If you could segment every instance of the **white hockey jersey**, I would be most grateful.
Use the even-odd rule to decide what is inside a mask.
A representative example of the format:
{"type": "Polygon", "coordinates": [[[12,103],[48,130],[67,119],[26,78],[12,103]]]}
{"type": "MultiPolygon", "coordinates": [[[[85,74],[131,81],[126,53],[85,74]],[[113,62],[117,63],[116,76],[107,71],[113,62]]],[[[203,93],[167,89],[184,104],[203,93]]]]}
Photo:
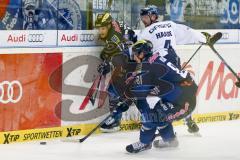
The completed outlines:
{"type": "Polygon", "coordinates": [[[198,43],[203,42],[201,43],[206,43],[206,39],[204,35],[197,31],[187,26],[180,24],[175,23],[171,21],[162,21],[164,22],[160,22],[154,23],[140,31],[138,35],[138,40],[144,39],[147,40],[151,41],[153,44],[153,53],[159,52],[161,56],[166,56],[164,55],[168,54],[167,50],[171,45],[173,49],[175,49],[177,44],[191,44],[198,43]]]}

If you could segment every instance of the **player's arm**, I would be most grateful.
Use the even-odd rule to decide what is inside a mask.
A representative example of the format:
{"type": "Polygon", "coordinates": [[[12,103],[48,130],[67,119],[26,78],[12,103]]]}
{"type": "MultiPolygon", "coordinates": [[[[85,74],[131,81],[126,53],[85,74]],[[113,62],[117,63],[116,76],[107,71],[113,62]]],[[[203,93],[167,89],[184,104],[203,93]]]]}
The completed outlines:
{"type": "Polygon", "coordinates": [[[207,39],[205,35],[200,32],[189,27],[185,25],[181,24],[179,24],[172,22],[172,25],[176,39],[176,43],[179,44],[187,44],[202,43],[206,43],[207,41],[207,39]]]}
{"type": "Polygon", "coordinates": [[[181,24],[177,24],[173,22],[172,23],[173,27],[175,36],[176,38],[176,43],[179,44],[186,44],[201,43],[212,46],[213,45],[219,40],[219,36],[217,34],[215,35],[210,35],[209,33],[205,32],[200,32],[189,27],[181,24]]]}
{"type": "Polygon", "coordinates": [[[119,22],[119,23],[121,30],[123,36],[126,42],[130,42],[135,43],[137,40],[137,35],[136,35],[134,30],[126,24],[122,22],[119,22]]]}

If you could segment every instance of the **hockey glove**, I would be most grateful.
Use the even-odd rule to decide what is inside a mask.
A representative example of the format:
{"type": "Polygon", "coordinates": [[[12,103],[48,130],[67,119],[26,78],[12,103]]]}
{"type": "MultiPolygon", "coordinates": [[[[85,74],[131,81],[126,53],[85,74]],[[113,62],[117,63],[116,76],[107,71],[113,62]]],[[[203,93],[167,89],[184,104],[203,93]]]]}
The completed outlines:
{"type": "Polygon", "coordinates": [[[98,66],[97,70],[101,75],[105,75],[110,72],[110,66],[109,62],[103,61],[105,62],[103,62],[98,66]]]}
{"type": "Polygon", "coordinates": [[[213,46],[222,36],[222,34],[220,32],[216,34],[212,35],[208,34],[210,33],[205,32],[201,32],[206,38],[206,44],[210,46],[213,46]]]}
{"type": "Polygon", "coordinates": [[[128,30],[128,40],[134,43],[138,42],[137,41],[137,36],[133,30],[128,30]]]}
{"type": "Polygon", "coordinates": [[[109,101],[109,105],[113,107],[117,107],[114,109],[121,110],[122,112],[126,112],[124,111],[128,110],[129,106],[131,105],[133,101],[130,99],[128,99],[120,97],[114,97],[116,98],[111,98],[109,101]]]}

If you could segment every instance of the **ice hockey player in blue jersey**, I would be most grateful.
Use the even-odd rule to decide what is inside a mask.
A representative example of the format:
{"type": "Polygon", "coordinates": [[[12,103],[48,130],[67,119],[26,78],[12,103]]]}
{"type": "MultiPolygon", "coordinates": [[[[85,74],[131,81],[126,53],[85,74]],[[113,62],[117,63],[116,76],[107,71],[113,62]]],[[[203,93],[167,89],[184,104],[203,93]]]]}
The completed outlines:
{"type": "MultiPolygon", "coordinates": [[[[135,153],[149,149],[152,147],[152,141],[156,148],[169,147],[178,147],[178,142],[173,129],[172,122],[178,120],[189,117],[195,108],[196,104],[196,98],[197,86],[189,72],[183,70],[178,66],[173,63],[175,63],[176,53],[170,46],[167,59],[158,52],[153,52],[154,45],[151,41],[142,39],[135,43],[132,47],[132,57],[137,64],[135,71],[127,78],[126,83],[130,83],[129,88],[124,95],[129,98],[135,99],[135,103],[141,114],[141,120],[142,126],[140,132],[140,141],[127,146],[126,150],[131,153],[135,153]],[[158,135],[163,139],[153,141],[158,135]],[[157,136],[154,132],[158,131],[157,136]]],[[[213,37],[207,34],[205,41],[205,44],[211,45],[216,42],[213,37]]]]}
{"type": "Polygon", "coordinates": [[[162,56],[158,53],[153,54],[153,46],[151,42],[147,40],[140,40],[134,44],[132,48],[134,60],[139,64],[136,70],[132,75],[138,75],[133,78],[130,94],[125,95],[132,95],[136,100],[136,105],[141,114],[142,126],[140,132],[140,141],[127,146],[126,150],[131,153],[135,153],[146,150],[151,148],[153,140],[154,142],[154,146],[158,148],[167,147],[178,147],[178,142],[171,123],[175,120],[179,120],[190,115],[196,106],[196,96],[197,86],[189,73],[176,67],[172,62],[162,56]],[[158,131],[162,139],[154,141],[156,136],[154,132],[158,131]]]}

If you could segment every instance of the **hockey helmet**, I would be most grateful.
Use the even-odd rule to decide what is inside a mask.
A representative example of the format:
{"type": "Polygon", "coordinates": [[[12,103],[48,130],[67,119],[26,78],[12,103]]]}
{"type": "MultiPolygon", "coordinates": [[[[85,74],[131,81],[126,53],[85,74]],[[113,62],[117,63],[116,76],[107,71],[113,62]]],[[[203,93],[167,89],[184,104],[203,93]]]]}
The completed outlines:
{"type": "Polygon", "coordinates": [[[95,26],[96,28],[100,27],[107,26],[107,25],[112,23],[112,15],[111,17],[110,13],[106,13],[102,14],[98,14],[95,22],[95,26]]]}
{"type": "Polygon", "coordinates": [[[154,5],[149,5],[146,7],[141,9],[140,12],[140,16],[148,15],[155,14],[156,16],[160,15],[160,11],[158,7],[154,5]]]}
{"type": "Polygon", "coordinates": [[[132,50],[133,54],[137,54],[137,55],[141,53],[142,51],[144,54],[145,58],[150,58],[148,57],[152,56],[153,53],[152,48],[153,50],[153,45],[151,41],[147,40],[141,40],[137,41],[134,45],[133,43],[132,50]]]}

